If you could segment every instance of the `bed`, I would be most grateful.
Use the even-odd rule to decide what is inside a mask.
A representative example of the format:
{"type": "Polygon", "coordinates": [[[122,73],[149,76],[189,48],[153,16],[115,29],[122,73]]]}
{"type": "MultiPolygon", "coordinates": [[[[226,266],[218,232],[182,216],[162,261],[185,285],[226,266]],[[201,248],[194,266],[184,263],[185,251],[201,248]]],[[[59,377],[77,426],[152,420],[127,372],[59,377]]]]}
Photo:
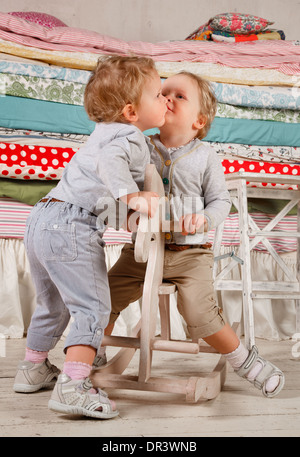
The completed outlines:
{"type": "MultiPolygon", "coordinates": [[[[164,78],[183,70],[191,71],[210,80],[218,100],[218,111],[209,133],[204,140],[218,153],[226,174],[241,170],[258,172],[300,175],[300,46],[298,41],[267,40],[232,42],[189,40],[159,43],[127,42],[87,30],[70,28],[58,20],[41,24],[20,16],[0,12],[0,282],[1,286],[0,333],[12,338],[22,338],[26,332],[35,306],[35,295],[23,242],[26,219],[33,205],[56,185],[68,163],[93,130],[95,124],[87,118],[83,105],[84,88],[99,56],[114,54],[150,55],[155,61],[160,77],[164,78]]],[[[257,337],[279,340],[292,337],[295,332],[295,304],[293,300],[271,301],[255,300],[256,315],[255,332],[257,337]]],[[[117,259],[124,244],[131,241],[131,234],[123,230],[117,231],[109,228],[105,234],[107,265],[109,269],[117,259]]],[[[271,272],[275,280],[280,280],[280,273],[260,243],[252,253],[252,274],[263,278],[271,272]]],[[[222,253],[239,252],[238,215],[233,209],[225,222],[222,253]]],[[[263,227],[280,208],[281,202],[261,202],[249,200],[249,211],[259,227],[263,227]]],[[[241,317],[241,298],[239,293],[221,293],[222,308],[230,322],[239,321],[241,317]]],[[[128,334],[140,317],[140,307],[137,301],[123,312],[115,329],[116,334],[128,334]]],[[[275,249],[292,268],[296,268],[296,240],[288,238],[272,239],[275,249]]],[[[174,338],[188,337],[185,326],[176,308],[176,295],[171,300],[174,338]]],[[[297,230],[297,216],[294,211],[282,220],[279,230],[297,230]]],[[[213,243],[213,231],[208,234],[213,243]]]]}

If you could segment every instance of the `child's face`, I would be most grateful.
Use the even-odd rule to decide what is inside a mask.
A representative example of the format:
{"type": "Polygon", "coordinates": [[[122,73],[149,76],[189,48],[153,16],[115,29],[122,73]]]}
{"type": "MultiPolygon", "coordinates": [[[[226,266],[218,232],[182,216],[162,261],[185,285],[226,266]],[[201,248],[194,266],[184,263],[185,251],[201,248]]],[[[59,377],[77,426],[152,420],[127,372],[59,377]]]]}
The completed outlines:
{"type": "Polygon", "coordinates": [[[161,81],[159,76],[157,72],[153,72],[153,76],[152,76],[146,81],[141,98],[139,105],[136,109],[138,116],[138,123],[136,124],[142,131],[156,127],[161,127],[165,121],[165,117],[167,109],[166,104],[166,98],[162,96],[161,89],[161,81]]]}
{"type": "Polygon", "coordinates": [[[170,77],[166,80],[164,82],[162,86],[162,94],[167,98],[167,111],[164,125],[161,129],[161,133],[164,129],[170,134],[183,134],[191,137],[191,139],[195,137],[198,131],[203,125],[200,114],[201,109],[200,104],[199,89],[197,83],[193,79],[186,75],[182,74],[178,74],[170,77]]]}

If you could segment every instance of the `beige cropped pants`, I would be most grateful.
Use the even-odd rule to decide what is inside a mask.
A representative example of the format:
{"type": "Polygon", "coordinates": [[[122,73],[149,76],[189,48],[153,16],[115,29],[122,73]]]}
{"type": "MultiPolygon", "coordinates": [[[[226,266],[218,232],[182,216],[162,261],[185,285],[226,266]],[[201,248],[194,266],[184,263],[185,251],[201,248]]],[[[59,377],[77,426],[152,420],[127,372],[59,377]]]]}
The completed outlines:
{"type": "MultiPolygon", "coordinates": [[[[173,251],[165,250],[163,280],[175,284],[177,288],[177,304],[178,310],[186,322],[191,339],[204,338],[210,336],[222,329],[225,323],[216,302],[212,276],[213,258],[213,250],[200,247],[196,247],[182,251],[173,251]]],[[[142,289],[146,268],[146,264],[136,262],[134,258],[134,245],[126,244],[123,249],[120,258],[108,273],[111,295],[112,311],[110,317],[110,323],[114,323],[121,311],[131,303],[139,299],[142,294],[142,289]]]]}

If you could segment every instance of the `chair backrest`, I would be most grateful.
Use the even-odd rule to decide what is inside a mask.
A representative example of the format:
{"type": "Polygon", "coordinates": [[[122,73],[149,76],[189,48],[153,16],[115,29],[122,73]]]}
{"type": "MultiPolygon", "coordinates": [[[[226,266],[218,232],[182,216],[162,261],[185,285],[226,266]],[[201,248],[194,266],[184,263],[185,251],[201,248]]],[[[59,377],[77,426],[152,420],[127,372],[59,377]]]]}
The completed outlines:
{"type": "Polygon", "coordinates": [[[154,217],[150,219],[145,214],[141,214],[135,243],[135,260],[138,262],[147,262],[147,265],[143,289],[142,306],[140,358],[139,381],[146,381],[150,375],[151,367],[151,360],[150,341],[155,335],[158,306],[158,289],[162,282],[163,274],[164,252],[164,234],[161,230],[161,219],[163,214],[165,199],[164,189],[162,180],[156,169],[155,165],[149,164],[146,168],[145,177],[144,190],[155,192],[159,195],[160,199],[159,206],[154,217]]]}
{"type": "Polygon", "coordinates": [[[145,173],[144,190],[155,192],[159,195],[160,199],[159,207],[154,217],[150,219],[144,214],[140,214],[140,218],[135,243],[135,260],[138,262],[144,262],[148,261],[151,240],[157,241],[163,238],[163,234],[161,232],[161,220],[163,212],[164,200],[164,189],[162,180],[156,169],[154,164],[147,165],[145,173]]]}

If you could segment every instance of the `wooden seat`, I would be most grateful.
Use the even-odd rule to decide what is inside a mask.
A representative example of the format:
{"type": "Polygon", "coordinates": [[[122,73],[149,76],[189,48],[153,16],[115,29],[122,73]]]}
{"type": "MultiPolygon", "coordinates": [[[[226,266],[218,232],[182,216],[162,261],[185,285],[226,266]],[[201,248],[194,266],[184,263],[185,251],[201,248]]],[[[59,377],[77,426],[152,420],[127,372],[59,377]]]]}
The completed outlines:
{"type": "Polygon", "coordinates": [[[201,352],[214,353],[215,351],[203,341],[177,341],[171,339],[170,306],[169,296],[175,292],[175,285],[162,282],[164,255],[164,234],[161,229],[165,198],[162,181],[154,165],[148,165],[145,177],[145,190],[156,191],[161,198],[159,208],[153,220],[141,215],[135,244],[135,259],[139,262],[147,262],[147,266],[143,290],[141,318],[131,336],[104,336],[103,345],[123,348],[105,365],[95,370],[91,375],[92,382],[95,386],[160,392],[184,394],[187,402],[193,402],[215,398],[219,393],[225,381],[226,373],[226,363],[225,358],[216,353],[211,356],[217,358],[215,366],[212,372],[202,374],[196,372],[194,376],[184,377],[155,377],[151,376],[152,351],[162,351],[193,354],[197,354],[201,352]],[[129,364],[137,349],[139,349],[139,368],[136,376],[123,374],[129,364]],[[155,334],[158,311],[160,315],[161,325],[161,334],[158,338],[155,334]]]}

